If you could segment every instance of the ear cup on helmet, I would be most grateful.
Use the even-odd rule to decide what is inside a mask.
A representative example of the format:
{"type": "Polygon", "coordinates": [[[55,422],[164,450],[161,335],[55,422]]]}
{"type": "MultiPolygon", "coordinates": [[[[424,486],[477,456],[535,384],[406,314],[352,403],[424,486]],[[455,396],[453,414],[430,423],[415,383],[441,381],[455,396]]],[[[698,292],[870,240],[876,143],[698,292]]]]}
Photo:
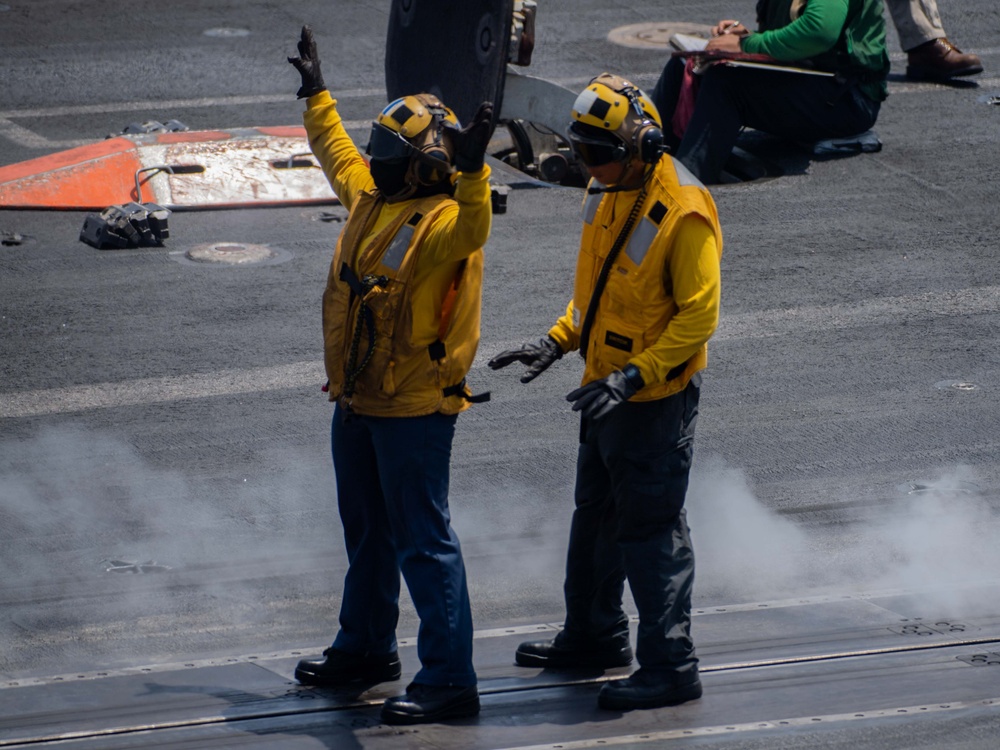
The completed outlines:
{"type": "Polygon", "coordinates": [[[649,124],[641,127],[637,130],[634,137],[635,141],[635,151],[639,156],[642,162],[648,164],[655,163],[661,156],[664,144],[664,137],[661,129],[654,124],[649,124]]]}
{"type": "Polygon", "coordinates": [[[659,159],[664,140],[662,131],[655,121],[644,111],[640,97],[642,92],[630,85],[622,91],[629,100],[635,113],[642,120],[633,135],[633,145],[634,153],[640,158],[643,163],[650,164],[654,163],[659,159]]]}

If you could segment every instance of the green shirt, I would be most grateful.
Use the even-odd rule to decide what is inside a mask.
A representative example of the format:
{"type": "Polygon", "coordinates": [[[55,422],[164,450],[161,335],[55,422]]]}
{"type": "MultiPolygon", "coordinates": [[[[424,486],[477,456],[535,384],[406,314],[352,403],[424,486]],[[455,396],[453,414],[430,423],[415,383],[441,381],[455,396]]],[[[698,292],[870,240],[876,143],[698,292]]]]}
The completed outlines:
{"type": "Polygon", "coordinates": [[[780,61],[802,63],[818,69],[860,76],[862,91],[874,101],[883,101],[887,95],[886,79],[890,66],[886,50],[882,0],[807,0],[798,17],[793,20],[791,16],[792,0],[758,0],[757,9],[759,30],[743,39],[741,47],[746,52],[768,55],[780,61]]]}

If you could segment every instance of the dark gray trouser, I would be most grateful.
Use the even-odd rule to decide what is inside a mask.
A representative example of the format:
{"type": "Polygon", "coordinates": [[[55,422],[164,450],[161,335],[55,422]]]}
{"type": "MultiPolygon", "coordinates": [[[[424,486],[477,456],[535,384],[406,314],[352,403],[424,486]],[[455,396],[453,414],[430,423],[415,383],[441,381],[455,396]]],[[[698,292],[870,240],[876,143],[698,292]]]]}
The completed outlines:
{"type": "Polygon", "coordinates": [[[877,118],[881,104],[868,98],[854,85],[845,85],[830,77],[714,65],[701,76],[694,112],[683,137],[678,144],[671,123],[677,104],[685,62],[680,58],[670,58],[651,94],[662,118],[666,142],[674,147],[674,155],[705,184],[716,183],[743,127],[748,127],[794,141],[814,142],[822,139],[852,136],[871,129],[877,118]]]}
{"type": "Polygon", "coordinates": [[[683,508],[691,462],[701,378],[697,375],[684,391],[659,401],[622,404],[604,418],[583,424],[578,458],[574,512],[571,527],[564,590],[568,615],[560,639],[565,644],[591,645],[596,641],[619,641],[628,637],[628,618],[621,607],[624,581],[627,577],[639,614],[636,658],[643,669],[683,673],[697,669],[697,658],[689,631],[694,558],[683,508]]]}

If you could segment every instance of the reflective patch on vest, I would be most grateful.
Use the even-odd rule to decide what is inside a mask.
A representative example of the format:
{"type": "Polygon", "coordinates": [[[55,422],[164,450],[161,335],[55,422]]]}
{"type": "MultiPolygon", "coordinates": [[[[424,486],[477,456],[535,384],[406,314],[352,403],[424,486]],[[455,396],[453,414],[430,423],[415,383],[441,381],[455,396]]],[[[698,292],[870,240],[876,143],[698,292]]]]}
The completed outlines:
{"type": "Polygon", "coordinates": [[[385,266],[393,270],[398,270],[405,256],[413,236],[416,226],[422,218],[422,214],[417,213],[398,232],[384,253],[381,259],[381,263],[385,266]]]}
{"type": "Polygon", "coordinates": [[[632,352],[633,339],[611,331],[606,331],[605,345],[628,352],[632,352]]]}
{"type": "Polygon", "coordinates": [[[649,218],[657,225],[661,224],[663,219],[667,213],[667,207],[662,202],[657,201],[651,208],[648,214],[649,218]]]}
{"type": "Polygon", "coordinates": [[[579,331],[581,323],[581,314],[579,309],[574,305],[572,316],[572,323],[575,330],[579,331]]]}
{"type": "Polygon", "coordinates": [[[682,186],[692,186],[705,189],[703,183],[699,180],[679,161],[671,157],[673,165],[675,169],[679,185],[682,186]]]}
{"type": "MultiPolygon", "coordinates": [[[[583,221],[587,224],[592,224],[594,220],[599,205],[603,197],[603,193],[589,194],[584,202],[582,211],[583,217],[583,221]]],[[[594,179],[593,184],[598,187],[604,187],[594,179]]]]}
{"type": "Polygon", "coordinates": [[[633,232],[625,249],[625,253],[637,266],[641,264],[657,234],[659,228],[657,224],[652,221],[649,216],[645,216],[633,232]]]}

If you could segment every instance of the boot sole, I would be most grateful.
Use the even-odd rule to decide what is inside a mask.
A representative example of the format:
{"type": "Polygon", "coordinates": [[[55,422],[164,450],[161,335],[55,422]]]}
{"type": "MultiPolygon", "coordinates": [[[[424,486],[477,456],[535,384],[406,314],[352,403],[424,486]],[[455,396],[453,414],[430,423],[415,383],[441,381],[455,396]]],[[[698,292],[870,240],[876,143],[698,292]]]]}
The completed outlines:
{"type": "Polygon", "coordinates": [[[384,723],[391,725],[407,725],[427,723],[434,723],[448,719],[466,718],[479,715],[481,708],[478,695],[473,698],[440,709],[432,712],[418,713],[399,712],[382,708],[381,718],[384,723]]]}
{"type": "Polygon", "coordinates": [[[946,82],[952,78],[969,76],[978,74],[983,72],[983,66],[971,66],[971,67],[958,70],[947,75],[943,75],[925,69],[906,67],[906,77],[911,80],[917,81],[934,82],[946,82]]]}
{"type": "Polygon", "coordinates": [[[367,672],[340,676],[327,676],[297,668],[294,673],[295,679],[302,684],[319,687],[348,687],[368,684],[371,685],[383,682],[399,680],[402,673],[401,664],[397,662],[381,672],[372,670],[367,672]]]}
{"type": "Polygon", "coordinates": [[[591,655],[582,654],[571,657],[562,657],[554,658],[529,653],[518,650],[515,654],[515,662],[517,666],[568,670],[591,669],[597,668],[604,669],[629,666],[634,659],[630,648],[614,655],[609,654],[591,655]]]}

